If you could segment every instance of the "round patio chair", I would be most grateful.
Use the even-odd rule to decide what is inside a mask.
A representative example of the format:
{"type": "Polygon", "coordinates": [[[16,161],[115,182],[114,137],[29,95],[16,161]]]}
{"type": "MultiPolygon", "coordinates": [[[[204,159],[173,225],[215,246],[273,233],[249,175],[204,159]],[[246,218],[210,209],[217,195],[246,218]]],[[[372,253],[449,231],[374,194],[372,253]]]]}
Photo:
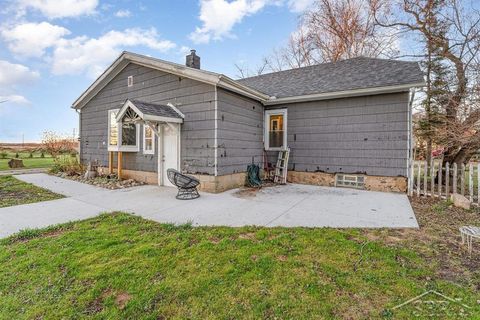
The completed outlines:
{"type": "Polygon", "coordinates": [[[189,200],[198,198],[200,196],[198,192],[197,188],[200,183],[200,181],[195,177],[183,174],[178,171],[174,169],[167,169],[167,175],[169,180],[172,184],[178,188],[178,192],[176,198],[180,200],[189,200]]]}

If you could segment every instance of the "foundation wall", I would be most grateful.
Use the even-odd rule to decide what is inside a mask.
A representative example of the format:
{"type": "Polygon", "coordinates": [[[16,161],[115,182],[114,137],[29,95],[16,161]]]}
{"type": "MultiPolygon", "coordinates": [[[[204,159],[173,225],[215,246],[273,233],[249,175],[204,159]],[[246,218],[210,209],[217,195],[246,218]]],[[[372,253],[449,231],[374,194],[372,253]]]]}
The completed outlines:
{"type": "MultiPolygon", "coordinates": [[[[374,176],[364,175],[365,179],[365,190],[387,192],[398,192],[403,193],[407,192],[407,178],[403,177],[396,177],[374,176]]],[[[311,185],[328,186],[332,187],[335,186],[335,174],[320,172],[309,172],[289,171],[287,181],[291,183],[307,184],[311,185]]]]}
{"type": "MultiPolygon", "coordinates": [[[[122,169],[122,178],[125,179],[133,179],[137,181],[143,182],[147,184],[151,184],[156,185],[158,184],[158,179],[157,174],[156,172],[138,171],[134,170],[122,169]]],[[[99,174],[108,174],[108,167],[99,167],[98,170],[99,174]]],[[[114,168],[114,173],[116,173],[118,169],[114,168]]]]}
{"type": "MultiPolygon", "coordinates": [[[[225,175],[216,177],[212,175],[199,175],[191,174],[195,177],[200,180],[200,186],[199,190],[204,192],[217,193],[244,186],[245,182],[246,173],[234,173],[236,174],[225,175]]],[[[122,169],[122,177],[125,179],[134,179],[148,184],[157,185],[158,181],[157,173],[155,172],[138,171],[134,170],[122,169]]],[[[108,174],[108,167],[99,167],[98,170],[99,174],[108,174]]],[[[116,168],[114,168],[114,173],[118,172],[116,168]]]]}
{"type": "MultiPolygon", "coordinates": [[[[241,187],[245,185],[246,172],[219,176],[207,175],[191,175],[200,180],[200,191],[212,193],[220,193],[232,189],[241,187]]],[[[365,175],[365,190],[387,192],[398,192],[403,193],[407,192],[407,179],[404,177],[395,177],[371,176],[365,175]]],[[[335,175],[330,173],[318,172],[309,172],[289,171],[287,181],[293,183],[334,187],[335,185],[335,175]]],[[[149,184],[157,185],[158,181],[156,172],[148,172],[123,169],[122,176],[127,179],[134,179],[149,184]]],[[[108,173],[108,168],[104,167],[99,167],[98,172],[104,174],[108,173]]],[[[114,172],[118,171],[114,168],[114,172]]]]}

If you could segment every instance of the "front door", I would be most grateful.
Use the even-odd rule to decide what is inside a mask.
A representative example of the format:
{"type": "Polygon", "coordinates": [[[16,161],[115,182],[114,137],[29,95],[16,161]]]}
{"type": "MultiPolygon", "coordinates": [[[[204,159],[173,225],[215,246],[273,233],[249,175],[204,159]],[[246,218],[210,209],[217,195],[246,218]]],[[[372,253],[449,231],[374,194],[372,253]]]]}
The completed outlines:
{"type": "Polygon", "coordinates": [[[163,166],[162,170],[163,172],[163,185],[168,186],[173,186],[168,179],[167,174],[167,169],[173,168],[174,169],[179,170],[179,133],[180,125],[176,124],[172,124],[170,125],[164,125],[163,128],[162,141],[163,139],[163,152],[162,156],[163,166]]]}

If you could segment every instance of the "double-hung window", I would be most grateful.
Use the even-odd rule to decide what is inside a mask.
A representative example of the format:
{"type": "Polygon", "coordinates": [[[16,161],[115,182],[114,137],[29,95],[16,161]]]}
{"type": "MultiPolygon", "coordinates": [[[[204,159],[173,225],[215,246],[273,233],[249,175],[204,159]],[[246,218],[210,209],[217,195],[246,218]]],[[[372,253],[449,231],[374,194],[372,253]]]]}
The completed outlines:
{"type": "Polygon", "coordinates": [[[264,136],[266,150],[283,150],[287,148],[287,109],[278,109],[276,110],[266,110],[265,113],[265,138],[264,136]]]}
{"type": "Polygon", "coordinates": [[[108,151],[116,151],[135,152],[139,150],[139,125],[134,123],[118,123],[116,119],[119,109],[108,110],[108,151]]]}
{"type": "Polygon", "coordinates": [[[154,154],[155,152],[155,135],[151,127],[147,125],[144,125],[143,128],[144,128],[143,135],[143,153],[146,154],[154,154]]]}

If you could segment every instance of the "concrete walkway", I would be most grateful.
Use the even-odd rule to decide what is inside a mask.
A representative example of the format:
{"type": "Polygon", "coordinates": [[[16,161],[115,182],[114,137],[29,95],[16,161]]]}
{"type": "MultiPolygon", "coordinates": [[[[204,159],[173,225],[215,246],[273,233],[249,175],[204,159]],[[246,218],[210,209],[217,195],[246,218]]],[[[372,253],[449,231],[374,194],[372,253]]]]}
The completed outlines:
{"type": "Polygon", "coordinates": [[[167,187],[143,186],[117,190],[109,190],[44,174],[24,174],[16,178],[67,196],[63,199],[4,208],[0,208],[0,237],[4,237],[26,228],[37,228],[59,223],[91,217],[103,212],[119,211],[130,212],[158,222],[179,223],[190,222],[197,226],[206,225],[242,226],[246,225],[273,226],[337,227],[342,228],[353,227],[378,228],[382,227],[399,228],[408,227],[417,228],[418,225],[406,194],[398,194],[292,184],[265,188],[257,192],[240,192],[233,190],[219,194],[202,193],[199,199],[188,201],[175,200],[176,189],[167,187]]]}
{"type": "Polygon", "coordinates": [[[48,171],[48,168],[32,168],[30,169],[14,169],[4,170],[0,171],[0,176],[11,175],[29,174],[38,173],[44,173],[48,171]]]}

